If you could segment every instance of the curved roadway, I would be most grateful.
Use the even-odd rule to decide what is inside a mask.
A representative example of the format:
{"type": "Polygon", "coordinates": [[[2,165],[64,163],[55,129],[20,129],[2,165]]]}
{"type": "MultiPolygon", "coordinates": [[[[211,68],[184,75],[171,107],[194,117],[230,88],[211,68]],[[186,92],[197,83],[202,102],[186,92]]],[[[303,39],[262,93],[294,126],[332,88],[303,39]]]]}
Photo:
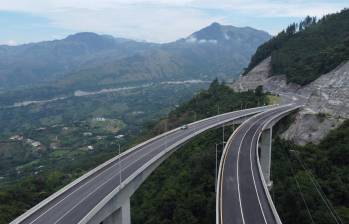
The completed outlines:
{"type": "Polygon", "coordinates": [[[268,201],[268,193],[263,183],[264,178],[260,174],[257,152],[257,146],[259,137],[264,125],[270,121],[274,117],[282,114],[300,106],[293,104],[269,110],[252,117],[241,125],[239,127],[230,138],[224,152],[220,166],[217,200],[217,224],[280,224],[279,217],[273,207],[273,203],[268,201]]]}
{"type": "Polygon", "coordinates": [[[162,152],[167,148],[172,147],[177,147],[176,143],[189,136],[193,137],[208,129],[233,120],[238,118],[247,114],[255,114],[271,108],[269,107],[264,107],[260,108],[256,108],[224,114],[197,122],[190,124],[188,129],[182,130],[178,128],[138,146],[128,152],[123,154],[119,160],[115,158],[97,168],[78,180],[74,182],[64,189],[50,197],[15,220],[11,223],[32,224],[73,224],[77,223],[81,220],[104,198],[111,192],[119,186],[120,182],[120,166],[122,170],[121,174],[122,181],[134,173],[153,158],[162,152]]]}

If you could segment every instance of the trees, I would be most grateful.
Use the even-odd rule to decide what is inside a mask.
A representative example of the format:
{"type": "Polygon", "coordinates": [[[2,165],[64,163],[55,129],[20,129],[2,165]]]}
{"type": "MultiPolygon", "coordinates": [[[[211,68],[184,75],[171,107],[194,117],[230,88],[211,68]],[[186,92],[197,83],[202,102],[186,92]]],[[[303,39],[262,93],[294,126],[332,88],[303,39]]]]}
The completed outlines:
{"type": "Polygon", "coordinates": [[[257,86],[257,88],[255,90],[255,95],[258,97],[262,97],[263,95],[263,86],[259,85],[261,86],[257,86]]]}
{"type": "MultiPolygon", "coordinates": [[[[215,144],[217,140],[222,138],[222,134],[221,130],[215,130],[204,134],[196,138],[186,145],[164,162],[149,178],[134,195],[131,204],[133,218],[132,222],[136,224],[150,223],[153,224],[175,223],[180,224],[207,224],[215,222],[215,186],[214,182],[215,176],[214,172],[215,168],[215,144]]],[[[215,80],[211,84],[209,89],[200,93],[191,100],[172,111],[167,119],[169,127],[175,127],[188,122],[195,120],[194,114],[200,119],[218,114],[218,104],[220,113],[241,109],[241,106],[246,107],[253,107],[258,105],[258,102],[262,102],[267,100],[262,87],[258,87],[255,91],[237,93],[228,87],[215,80]]],[[[228,138],[233,129],[226,127],[225,137],[228,138]]],[[[155,129],[160,128],[156,124],[155,129]]],[[[219,147],[219,155],[222,149],[219,147]]]]}
{"type": "Polygon", "coordinates": [[[316,21],[316,17],[311,17],[308,15],[304,20],[299,23],[299,31],[302,31],[315,24],[316,24],[317,20],[316,21]]]}
{"type": "MultiPolygon", "coordinates": [[[[214,195],[214,145],[222,136],[219,130],[207,134],[196,140],[179,153],[168,159],[165,165],[160,167],[156,172],[155,176],[146,181],[145,189],[139,196],[135,195],[139,203],[132,207],[140,216],[135,218],[140,223],[186,223],[198,223],[202,224],[209,223],[214,219],[214,195]]],[[[79,156],[72,160],[58,159],[63,163],[57,163],[57,160],[44,160],[47,164],[45,172],[18,181],[0,188],[0,223],[7,223],[51,194],[86,171],[115,155],[113,151],[107,151],[96,154],[88,154],[84,156],[79,156]],[[62,164],[69,163],[61,167],[48,166],[52,163],[62,164]]],[[[148,127],[144,127],[144,133],[150,133],[156,135],[164,131],[164,122],[168,130],[192,121],[218,114],[218,107],[220,113],[236,110],[242,108],[258,106],[258,102],[267,101],[265,93],[258,96],[252,91],[241,93],[237,93],[225,85],[216,80],[211,83],[209,89],[201,92],[169,113],[168,117],[148,127]]],[[[151,136],[143,134],[129,144],[142,142],[151,136]]],[[[227,138],[229,133],[229,128],[226,129],[227,138]]]]}
{"type": "Polygon", "coordinates": [[[349,137],[349,119],[338,128],[330,132],[330,134],[317,145],[296,146],[291,142],[282,140],[278,138],[273,142],[273,161],[272,165],[273,183],[272,195],[274,195],[274,202],[284,224],[291,224],[295,223],[304,224],[311,223],[310,217],[317,223],[324,224],[335,223],[331,214],[319,195],[310,178],[309,172],[311,172],[315,180],[319,185],[326,196],[334,206],[337,213],[345,224],[349,222],[349,182],[347,181],[349,177],[349,137]],[[306,201],[311,217],[307,212],[303,199],[306,201]],[[305,166],[307,171],[303,170],[305,166]]]}
{"type": "Polygon", "coordinates": [[[271,55],[271,71],[273,75],[286,75],[288,81],[303,85],[310,83],[322,75],[334,69],[343,62],[349,60],[349,46],[348,42],[349,32],[349,9],[345,9],[339,13],[328,15],[317,21],[315,17],[308,16],[298,24],[294,23],[290,25],[283,31],[269,41],[259,47],[253,56],[249,65],[243,74],[246,74],[263,60],[271,55]]]}

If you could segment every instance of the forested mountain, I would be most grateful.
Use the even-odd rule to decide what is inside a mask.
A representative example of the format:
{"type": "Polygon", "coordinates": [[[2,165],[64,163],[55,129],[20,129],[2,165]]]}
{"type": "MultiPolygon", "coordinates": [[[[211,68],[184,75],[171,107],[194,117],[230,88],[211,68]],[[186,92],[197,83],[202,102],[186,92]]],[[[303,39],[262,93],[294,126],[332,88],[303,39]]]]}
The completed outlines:
{"type": "Polygon", "coordinates": [[[125,39],[117,38],[105,35],[100,35],[93,33],[78,33],[61,40],[47,41],[38,43],[34,43],[16,46],[0,46],[0,88],[11,87],[15,87],[25,85],[33,85],[50,81],[61,79],[63,75],[82,68],[94,67],[94,66],[105,63],[112,59],[121,58],[151,48],[154,44],[143,43],[125,39]]]}
{"type": "Polygon", "coordinates": [[[316,18],[307,17],[298,24],[294,23],[267,42],[260,46],[257,50],[244,74],[252,69],[267,57],[271,56],[271,66],[273,75],[286,74],[288,81],[303,85],[307,84],[324,74],[334,69],[343,62],[349,60],[349,9],[345,9],[338,13],[325,16],[317,21],[316,18]]]}
{"type": "Polygon", "coordinates": [[[217,76],[222,77],[237,75],[246,65],[258,46],[269,39],[270,35],[263,31],[255,30],[251,28],[238,28],[230,26],[222,26],[217,23],[213,24],[191,35],[190,37],[166,44],[159,44],[140,42],[104,35],[100,35],[93,33],[79,33],[60,40],[51,41],[15,46],[0,46],[0,88],[11,88],[25,85],[50,84],[51,81],[58,81],[60,86],[75,86],[90,87],[101,85],[139,81],[173,80],[192,79],[206,79],[211,80],[217,76]]]}

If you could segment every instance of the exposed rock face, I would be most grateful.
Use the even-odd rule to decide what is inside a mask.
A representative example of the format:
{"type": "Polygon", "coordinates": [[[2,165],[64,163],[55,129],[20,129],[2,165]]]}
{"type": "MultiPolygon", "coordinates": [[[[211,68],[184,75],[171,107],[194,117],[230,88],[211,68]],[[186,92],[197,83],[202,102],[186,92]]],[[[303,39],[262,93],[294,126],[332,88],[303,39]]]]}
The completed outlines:
{"type": "Polygon", "coordinates": [[[265,91],[269,91],[274,93],[289,92],[295,93],[301,88],[299,85],[291,83],[288,84],[285,75],[272,76],[271,73],[271,65],[270,67],[271,58],[269,57],[263,61],[246,75],[244,76],[240,76],[238,80],[234,82],[231,86],[235,91],[245,91],[254,89],[258,86],[262,85],[265,91]]]}
{"type": "Polygon", "coordinates": [[[267,58],[246,75],[241,77],[230,86],[237,91],[245,91],[249,89],[254,89],[261,84],[264,90],[279,94],[287,93],[302,96],[306,101],[304,109],[297,115],[296,120],[282,136],[284,139],[292,140],[297,144],[303,145],[310,142],[317,144],[331,129],[336,127],[343,122],[344,118],[349,118],[349,61],[339,66],[335,70],[323,75],[313,82],[303,87],[291,83],[287,83],[286,77],[281,75],[275,76],[271,76],[270,62],[270,58],[267,58]]]}
{"type": "Polygon", "coordinates": [[[231,87],[236,91],[243,92],[241,91],[246,91],[250,89],[254,89],[258,86],[263,85],[263,86],[268,83],[268,79],[270,75],[270,71],[271,67],[270,66],[271,58],[269,57],[262,62],[252,70],[246,75],[244,76],[240,76],[238,80],[233,83],[231,87]]]}
{"type": "Polygon", "coordinates": [[[310,142],[317,144],[325,137],[330,130],[339,126],[343,121],[343,119],[333,117],[329,115],[321,114],[317,113],[307,108],[302,109],[297,115],[294,123],[290,126],[288,130],[284,132],[281,136],[283,139],[292,140],[297,144],[304,145],[310,142]]]}
{"type": "Polygon", "coordinates": [[[327,74],[323,75],[313,82],[298,91],[299,94],[304,95],[309,97],[307,105],[317,112],[328,113],[338,117],[342,117],[349,118],[349,61],[348,61],[327,74]]]}

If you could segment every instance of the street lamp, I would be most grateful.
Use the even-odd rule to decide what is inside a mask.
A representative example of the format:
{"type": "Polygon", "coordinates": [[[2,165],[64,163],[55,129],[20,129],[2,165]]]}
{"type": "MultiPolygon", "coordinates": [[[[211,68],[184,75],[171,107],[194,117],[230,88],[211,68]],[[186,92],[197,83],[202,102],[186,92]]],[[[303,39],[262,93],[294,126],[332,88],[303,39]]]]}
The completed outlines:
{"type": "Polygon", "coordinates": [[[122,173],[121,158],[121,149],[120,144],[121,143],[117,142],[118,146],[118,149],[119,155],[118,159],[119,163],[118,161],[119,165],[119,181],[120,187],[121,189],[122,177],[122,173]]]}
{"type": "Polygon", "coordinates": [[[215,143],[215,157],[216,155],[215,162],[215,192],[217,192],[217,188],[218,172],[218,146],[222,144],[222,153],[224,149],[224,144],[227,143],[223,141],[222,143],[215,143]]]}
{"type": "Polygon", "coordinates": [[[217,172],[217,167],[218,163],[217,154],[217,148],[218,144],[216,142],[215,147],[215,158],[216,156],[215,161],[215,192],[217,192],[217,175],[218,177],[217,172]]]}

